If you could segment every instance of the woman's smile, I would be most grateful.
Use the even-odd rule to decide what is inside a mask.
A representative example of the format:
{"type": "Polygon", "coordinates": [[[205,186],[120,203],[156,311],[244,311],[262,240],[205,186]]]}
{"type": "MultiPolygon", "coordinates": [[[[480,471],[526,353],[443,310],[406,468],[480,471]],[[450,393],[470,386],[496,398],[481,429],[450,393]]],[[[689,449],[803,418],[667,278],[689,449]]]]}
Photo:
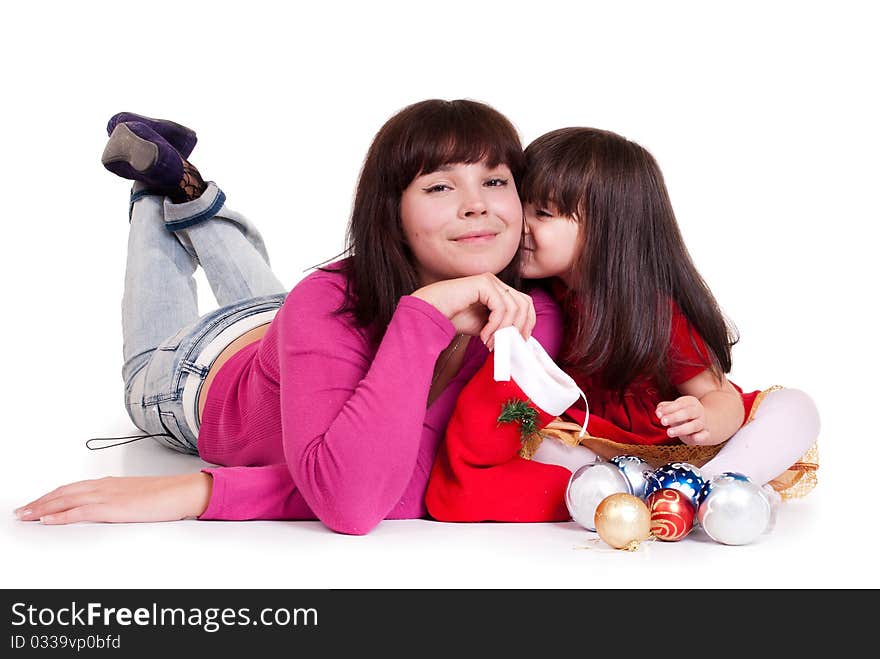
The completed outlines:
{"type": "Polygon", "coordinates": [[[452,239],[453,241],[459,244],[478,244],[485,244],[493,240],[498,235],[499,231],[483,230],[478,230],[465,233],[452,239]]]}

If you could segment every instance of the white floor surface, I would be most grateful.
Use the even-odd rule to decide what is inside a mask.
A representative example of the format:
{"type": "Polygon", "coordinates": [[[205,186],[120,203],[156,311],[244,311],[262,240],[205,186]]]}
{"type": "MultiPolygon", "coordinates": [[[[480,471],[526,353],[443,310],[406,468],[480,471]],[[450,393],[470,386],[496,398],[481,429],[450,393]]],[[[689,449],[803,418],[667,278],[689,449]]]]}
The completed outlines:
{"type": "Polygon", "coordinates": [[[423,520],[384,522],[366,537],[334,535],[318,522],[184,522],[157,524],[79,524],[63,528],[16,521],[10,511],[24,502],[18,492],[36,495],[66,481],[112,474],[147,475],[193,470],[204,464],[198,459],[176,454],[146,441],[93,453],[77,442],[42,450],[16,442],[11,449],[33,460],[43,451],[44,470],[11,469],[6,475],[0,506],[10,513],[0,523],[4,559],[0,564],[0,582],[5,587],[139,588],[185,587],[280,588],[671,588],[708,587],[727,588],[878,587],[880,578],[873,551],[878,537],[870,500],[835,486],[834,463],[822,465],[819,487],[804,499],[783,504],[774,529],[751,545],[733,547],[717,544],[698,529],[679,543],[647,542],[636,552],[615,551],[574,523],[544,524],[449,524],[423,520]]]}

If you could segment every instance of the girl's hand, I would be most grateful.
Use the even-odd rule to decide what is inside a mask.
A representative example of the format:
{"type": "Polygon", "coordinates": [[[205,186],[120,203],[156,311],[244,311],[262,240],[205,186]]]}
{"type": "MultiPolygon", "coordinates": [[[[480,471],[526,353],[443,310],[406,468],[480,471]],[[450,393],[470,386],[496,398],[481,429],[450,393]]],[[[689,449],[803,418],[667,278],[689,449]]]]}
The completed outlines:
{"type": "Polygon", "coordinates": [[[496,330],[508,326],[515,326],[526,339],[530,336],[536,322],[535,310],[530,296],[508,286],[491,273],[436,282],[416,290],[412,295],[427,302],[436,308],[454,324],[457,333],[479,336],[491,351],[494,346],[493,334],[496,330]]]}
{"type": "Polygon", "coordinates": [[[77,482],[60,487],[14,511],[21,521],[40,521],[45,524],[65,524],[84,521],[97,522],[146,522],[169,521],[199,517],[207,507],[212,489],[212,477],[208,473],[200,473],[153,477],[111,477],[77,482]]]}
{"type": "Polygon", "coordinates": [[[704,406],[699,399],[693,396],[687,395],[672,401],[660,402],[657,407],[656,413],[662,424],[668,427],[667,433],[669,437],[676,438],[688,445],[705,445],[710,443],[710,434],[706,427],[706,414],[704,406]]]}

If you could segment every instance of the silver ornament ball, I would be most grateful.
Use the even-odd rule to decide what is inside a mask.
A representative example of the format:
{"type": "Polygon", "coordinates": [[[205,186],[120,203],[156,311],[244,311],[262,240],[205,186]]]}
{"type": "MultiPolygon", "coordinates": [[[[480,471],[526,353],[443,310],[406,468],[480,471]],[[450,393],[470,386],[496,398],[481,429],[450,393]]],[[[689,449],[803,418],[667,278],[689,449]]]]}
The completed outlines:
{"type": "Polygon", "coordinates": [[[716,542],[729,545],[741,545],[751,543],[770,528],[773,513],[769,497],[760,487],[751,481],[727,478],[714,482],[710,492],[704,498],[698,509],[698,520],[705,532],[716,542]]]}
{"type": "Polygon", "coordinates": [[[630,489],[630,493],[637,497],[644,499],[647,482],[647,477],[653,470],[649,463],[637,456],[627,455],[621,455],[611,458],[610,462],[618,467],[628,482],[630,489]]]}
{"type": "Polygon", "coordinates": [[[697,507],[707,497],[718,483],[733,480],[740,480],[752,482],[752,479],[740,472],[725,471],[706,480],[699,493],[697,499],[697,507]]]}
{"type": "Polygon", "coordinates": [[[611,494],[620,493],[632,494],[628,481],[619,468],[610,462],[599,461],[579,467],[571,476],[566,489],[565,502],[572,519],[581,526],[590,531],[595,531],[595,512],[601,501],[611,494]]]}

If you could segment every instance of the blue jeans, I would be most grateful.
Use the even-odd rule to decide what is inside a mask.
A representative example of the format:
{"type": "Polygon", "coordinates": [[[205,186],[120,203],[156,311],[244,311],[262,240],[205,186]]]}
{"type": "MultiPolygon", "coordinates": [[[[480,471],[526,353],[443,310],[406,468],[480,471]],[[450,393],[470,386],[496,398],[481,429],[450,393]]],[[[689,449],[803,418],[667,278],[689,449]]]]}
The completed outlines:
{"type": "Polygon", "coordinates": [[[130,225],[122,311],[125,404],[131,420],[140,430],[161,435],[156,441],[180,452],[197,454],[197,430],[188,423],[182,393],[189,378],[205,379],[210,365],[195,363],[202,349],[226,329],[251,316],[279,309],[287,294],[285,288],[271,270],[265,246],[256,228],[243,216],[227,208],[223,192],[211,181],[206,191],[196,200],[175,205],[166,197],[155,195],[136,182],[130,201],[130,225]],[[200,317],[198,311],[196,283],[192,275],[200,264],[220,308],[200,317]]]}

